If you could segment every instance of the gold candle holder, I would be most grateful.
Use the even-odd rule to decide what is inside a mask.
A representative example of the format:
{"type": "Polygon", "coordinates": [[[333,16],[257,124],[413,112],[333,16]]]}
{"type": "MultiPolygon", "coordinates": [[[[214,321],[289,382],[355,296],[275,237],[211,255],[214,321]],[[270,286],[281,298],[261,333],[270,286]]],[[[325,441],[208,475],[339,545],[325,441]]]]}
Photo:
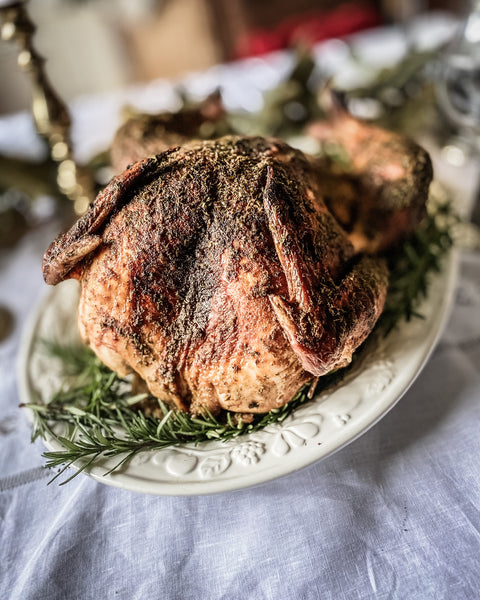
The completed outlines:
{"type": "Polygon", "coordinates": [[[32,85],[32,114],[37,132],[47,141],[52,159],[57,163],[57,183],[60,191],[72,201],[75,213],[79,215],[84,213],[94,198],[94,183],[90,171],[77,165],[74,160],[70,135],[71,122],[68,109],[56,93],[46,75],[44,67],[45,59],[36,52],[33,43],[33,38],[36,28],[29,17],[23,1],[10,2],[0,1],[1,35],[2,40],[16,42],[19,50],[17,59],[19,67],[28,74],[32,85]]]}

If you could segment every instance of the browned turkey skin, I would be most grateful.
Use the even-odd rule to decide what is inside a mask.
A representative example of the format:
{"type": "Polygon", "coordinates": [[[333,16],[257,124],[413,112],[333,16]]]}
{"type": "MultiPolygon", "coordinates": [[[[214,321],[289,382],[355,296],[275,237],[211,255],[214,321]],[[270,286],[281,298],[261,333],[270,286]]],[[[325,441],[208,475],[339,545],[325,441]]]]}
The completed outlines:
{"type": "Polygon", "coordinates": [[[81,336],[107,365],[122,375],[132,371],[139,374],[155,397],[197,415],[204,407],[215,413],[222,409],[245,413],[262,413],[285,404],[305,382],[349,363],[354,351],[370,333],[383,307],[388,277],[384,261],[375,257],[355,257],[353,247],[322,201],[318,171],[302,153],[275,139],[227,137],[214,141],[193,143],[137,163],[112,181],[98,197],[86,215],[51,245],[44,257],[44,278],[51,285],[69,277],[81,281],[79,320],[81,336]]]}
{"type": "Polygon", "coordinates": [[[172,147],[186,143],[194,139],[212,138],[229,133],[227,124],[224,119],[225,112],[219,92],[215,92],[203,100],[198,106],[191,108],[184,108],[175,113],[145,114],[138,115],[127,120],[117,131],[112,142],[110,150],[110,158],[115,173],[120,173],[130,165],[146,157],[158,154],[172,147]]]}
{"type": "Polygon", "coordinates": [[[430,158],[425,150],[408,137],[367,124],[356,119],[338,107],[332,107],[329,120],[312,123],[308,128],[308,134],[326,145],[337,145],[347,159],[347,165],[332,162],[326,155],[314,161],[321,173],[321,192],[329,209],[346,232],[356,251],[373,253],[385,250],[400,242],[413,232],[425,214],[425,204],[433,174],[430,158]]]}

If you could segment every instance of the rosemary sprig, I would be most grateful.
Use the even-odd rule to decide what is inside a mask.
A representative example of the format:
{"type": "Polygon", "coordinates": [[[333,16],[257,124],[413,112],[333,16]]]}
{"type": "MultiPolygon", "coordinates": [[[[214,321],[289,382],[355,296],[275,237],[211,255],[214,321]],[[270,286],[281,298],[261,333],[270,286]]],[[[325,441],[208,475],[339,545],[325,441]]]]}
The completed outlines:
{"type": "Polygon", "coordinates": [[[387,335],[404,319],[408,321],[413,317],[423,317],[418,311],[419,303],[426,297],[431,274],[440,270],[442,259],[453,244],[452,232],[453,226],[458,220],[449,201],[431,207],[425,219],[411,237],[401,244],[389,251],[386,256],[390,272],[388,293],[385,306],[376,328],[387,335]]]}
{"type": "MultiPolygon", "coordinates": [[[[251,422],[245,422],[234,413],[226,412],[217,418],[208,412],[195,417],[185,413],[172,411],[163,402],[157,401],[163,414],[161,419],[146,415],[138,408],[138,404],[147,394],[131,397],[128,382],[109,370],[89,349],[68,347],[49,342],[48,350],[65,364],[66,371],[76,375],[68,389],[58,391],[47,405],[26,404],[34,413],[32,439],[52,437],[63,446],[62,450],[45,452],[46,466],[50,468],[64,466],[51,481],[53,481],[75,462],[81,460],[78,470],[60,485],[66,483],[101,457],[122,456],[108,473],[118,469],[140,451],[160,449],[173,445],[190,442],[199,443],[212,440],[224,441],[262,429],[268,425],[281,422],[294,410],[308,399],[309,386],[304,386],[289,403],[264,415],[255,416],[251,422]],[[55,432],[54,424],[63,424],[67,430],[60,435],[55,432]]],[[[330,385],[333,378],[344,377],[338,373],[325,377],[321,387],[330,385]]]]}
{"type": "MultiPolygon", "coordinates": [[[[67,384],[55,394],[47,404],[26,404],[34,413],[32,439],[52,437],[62,446],[62,450],[44,452],[46,466],[51,468],[63,466],[52,481],[76,462],[77,469],[61,486],[103,457],[120,457],[109,473],[117,470],[140,451],[153,450],[188,442],[196,444],[212,440],[225,441],[260,430],[269,425],[281,422],[297,408],[309,400],[309,386],[304,386],[288,404],[263,415],[256,415],[251,422],[245,422],[236,413],[225,412],[217,417],[207,412],[195,417],[185,413],[172,411],[165,404],[150,397],[146,394],[132,395],[130,383],[111,371],[86,347],[63,346],[51,341],[44,342],[47,353],[61,361],[67,384]],[[145,415],[140,403],[148,398],[150,402],[157,402],[161,412],[161,418],[145,415]],[[57,433],[58,425],[63,427],[62,434],[57,433]]],[[[401,320],[419,316],[418,305],[427,292],[430,274],[439,270],[442,258],[452,244],[451,230],[454,217],[449,203],[435,207],[414,234],[407,241],[391,251],[386,256],[391,272],[389,289],[385,308],[376,328],[386,336],[401,320]]],[[[347,368],[322,377],[317,385],[317,392],[327,388],[341,380],[346,375],[347,368]]]]}

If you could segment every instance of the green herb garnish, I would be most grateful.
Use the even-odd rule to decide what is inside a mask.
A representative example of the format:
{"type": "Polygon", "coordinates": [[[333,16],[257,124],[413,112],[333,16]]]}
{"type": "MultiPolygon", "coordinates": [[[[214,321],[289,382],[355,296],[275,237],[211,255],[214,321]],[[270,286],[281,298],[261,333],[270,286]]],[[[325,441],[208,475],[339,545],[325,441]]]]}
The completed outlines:
{"type": "MultiPolygon", "coordinates": [[[[33,410],[34,420],[32,432],[32,442],[39,437],[51,436],[63,446],[62,450],[45,452],[46,466],[50,468],[64,465],[51,481],[53,481],[78,459],[86,460],[74,474],[61,484],[66,483],[102,456],[109,457],[122,455],[121,459],[109,472],[116,470],[140,451],[159,449],[178,444],[190,442],[198,443],[213,440],[226,441],[236,437],[262,429],[268,425],[281,422],[309,398],[310,385],[304,386],[289,403],[268,413],[254,416],[251,422],[244,422],[237,414],[226,411],[217,418],[207,411],[201,416],[194,417],[187,413],[170,410],[163,402],[156,400],[163,414],[161,419],[145,415],[138,407],[138,403],[146,398],[147,394],[132,396],[129,383],[110,370],[86,347],[67,347],[49,342],[46,350],[61,360],[65,371],[71,379],[71,384],[64,390],[58,391],[47,405],[37,404],[23,405],[33,410]],[[62,424],[67,428],[63,435],[55,434],[54,424],[62,424]]],[[[345,374],[337,372],[322,378],[321,387],[326,388],[335,380],[340,380],[345,374]]]]}
{"type": "Polygon", "coordinates": [[[449,202],[433,206],[415,233],[407,240],[387,253],[386,257],[390,271],[389,287],[385,306],[376,327],[386,335],[392,331],[402,319],[409,320],[413,317],[423,317],[418,311],[418,304],[426,297],[431,274],[440,270],[442,259],[453,244],[452,232],[454,224],[458,221],[449,202]]]}

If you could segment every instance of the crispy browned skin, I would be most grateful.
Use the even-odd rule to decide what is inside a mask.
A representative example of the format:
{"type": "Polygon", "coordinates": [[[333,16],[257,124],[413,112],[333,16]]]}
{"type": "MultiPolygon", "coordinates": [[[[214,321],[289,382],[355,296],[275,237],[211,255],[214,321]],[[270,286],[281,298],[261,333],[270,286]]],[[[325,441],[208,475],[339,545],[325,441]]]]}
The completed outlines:
{"type": "Polygon", "coordinates": [[[384,250],[397,243],[413,232],[425,214],[425,204],[433,174],[430,158],[423,148],[407,137],[358,121],[337,107],[329,120],[311,124],[307,132],[322,143],[338,145],[349,161],[347,166],[332,163],[328,158],[321,158],[316,162],[321,173],[321,192],[328,207],[348,234],[357,252],[367,252],[372,253],[384,250]]]}
{"type": "Polygon", "coordinates": [[[183,109],[175,113],[143,114],[131,118],[122,125],[117,131],[112,142],[110,150],[110,160],[116,173],[120,173],[130,165],[144,158],[158,154],[172,147],[186,143],[194,139],[211,138],[228,133],[226,123],[221,120],[225,117],[225,113],[220,94],[216,92],[207,97],[204,101],[194,108],[183,109]]]}
{"type": "Polygon", "coordinates": [[[264,412],[288,402],[303,383],[349,362],[356,347],[367,337],[383,307],[388,280],[384,261],[371,257],[355,258],[347,237],[326,208],[319,194],[318,173],[302,153],[279,141],[260,138],[225,137],[217,141],[197,142],[138,163],[107,185],[84,218],[51,245],[44,258],[44,277],[51,285],[71,276],[81,281],[79,320],[81,336],[107,365],[122,374],[132,370],[141,375],[154,396],[195,414],[206,407],[216,414],[221,408],[239,412],[264,412]]]}

